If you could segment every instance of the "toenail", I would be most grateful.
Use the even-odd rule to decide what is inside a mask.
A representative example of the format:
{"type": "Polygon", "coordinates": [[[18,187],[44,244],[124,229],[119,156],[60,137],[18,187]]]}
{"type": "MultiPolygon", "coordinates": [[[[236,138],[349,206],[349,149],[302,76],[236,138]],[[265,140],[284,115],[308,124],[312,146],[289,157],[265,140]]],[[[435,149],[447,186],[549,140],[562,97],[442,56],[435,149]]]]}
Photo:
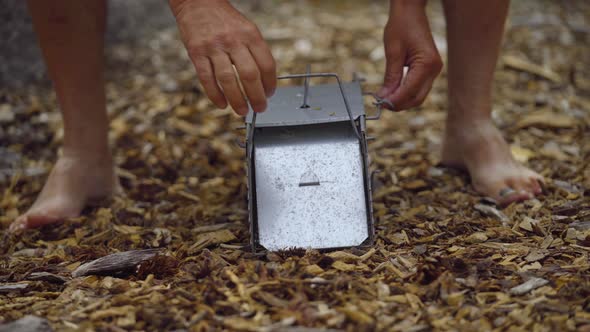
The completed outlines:
{"type": "Polygon", "coordinates": [[[503,197],[511,195],[515,192],[515,190],[511,188],[503,188],[499,193],[500,197],[503,197]]]}
{"type": "Polygon", "coordinates": [[[542,181],[538,180],[537,182],[539,186],[538,191],[539,189],[539,193],[543,193],[545,190],[545,183],[542,181]]]}
{"type": "Polygon", "coordinates": [[[9,230],[9,231],[13,233],[18,232],[25,229],[26,227],[25,223],[24,222],[20,222],[18,223],[14,223],[10,225],[9,230]]]}

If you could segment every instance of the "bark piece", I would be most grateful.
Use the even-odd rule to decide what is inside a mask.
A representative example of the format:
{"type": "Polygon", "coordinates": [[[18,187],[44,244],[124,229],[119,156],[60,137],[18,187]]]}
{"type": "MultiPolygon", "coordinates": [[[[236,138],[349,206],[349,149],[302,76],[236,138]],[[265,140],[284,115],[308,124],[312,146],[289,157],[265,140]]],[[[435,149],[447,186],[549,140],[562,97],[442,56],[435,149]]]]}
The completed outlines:
{"type": "Polygon", "coordinates": [[[504,223],[505,223],[509,222],[509,218],[502,212],[492,206],[481,204],[477,204],[473,207],[478,211],[481,212],[483,215],[494,218],[504,223]]]}
{"type": "Polygon", "coordinates": [[[510,289],[510,293],[513,295],[523,295],[535,289],[543,286],[549,283],[549,281],[545,279],[536,277],[534,277],[523,283],[510,289]]]}
{"type": "Polygon", "coordinates": [[[318,328],[312,328],[304,327],[295,326],[291,327],[287,327],[279,328],[274,331],[279,332],[341,332],[345,330],[318,328]]]}
{"type": "Polygon", "coordinates": [[[36,281],[44,281],[54,283],[62,284],[68,281],[65,277],[51,273],[45,272],[35,272],[26,277],[27,280],[36,281]]]}
{"type": "Polygon", "coordinates": [[[540,112],[531,113],[524,116],[516,123],[516,127],[520,129],[529,127],[548,128],[572,128],[576,127],[579,123],[579,121],[572,117],[566,114],[549,111],[538,111],[540,112]]]}
{"type": "Polygon", "coordinates": [[[585,231],[590,230],[590,221],[576,221],[569,224],[569,227],[573,228],[579,231],[585,231]]]}
{"type": "Polygon", "coordinates": [[[89,275],[115,275],[123,273],[129,273],[134,271],[138,264],[153,257],[162,251],[160,249],[147,249],[143,250],[135,250],[117,253],[109,255],[81,265],[71,273],[73,278],[89,275]]]}
{"type": "Polygon", "coordinates": [[[488,237],[485,232],[477,232],[468,236],[465,240],[469,243],[482,243],[488,240],[488,237]]]}
{"type": "Polygon", "coordinates": [[[551,70],[533,63],[529,61],[515,56],[509,55],[504,55],[502,59],[504,66],[515,70],[522,71],[544,78],[553,82],[554,83],[560,84],[562,81],[561,77],[555,72],[551,70]]]}
{"type": "Polygon", "coordinates": [[[7,283],[5,284],[0,284],[0,294],[13,292],[16,291],[21,291],[26,289],[29,287],[29,283],[7,283]]]}
{"type": "Polygon", "coordinates": [[[44,318],[39,317],[31,315],[27,315],[17,320],[7,324],[0,325],[0,332],[49,332],[53,331],[48,321],[44,318]]]}

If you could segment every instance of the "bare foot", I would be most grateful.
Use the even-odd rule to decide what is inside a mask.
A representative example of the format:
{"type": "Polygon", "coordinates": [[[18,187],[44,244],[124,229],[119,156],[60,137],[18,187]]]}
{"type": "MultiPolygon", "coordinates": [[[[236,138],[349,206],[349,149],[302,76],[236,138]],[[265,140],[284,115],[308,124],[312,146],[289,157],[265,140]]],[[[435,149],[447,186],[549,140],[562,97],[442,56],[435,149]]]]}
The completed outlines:
{"type": "Polygon", "coordinates": [[[79,216],[85,206],[93,200],[109,197],[120,189],[114,170],[111,156],[88,156],[78,153],[64,153],[54,166],[41,192],[32,207],[25,213],[16,219],[10,226],[10,232],[28,228],[34,228],[60,221],[64,219],[79,216]]]}
{"type": "Polygon", "coordinates": [[[465,169],[469,172],[473,186],[480,194],[494,198],[500,205],[504,206],[514,202],[530,199],[542,192],[543,177],[517,162],[512,156],[508,145],[497,128],[489,120],[475,125],[470,125],[454,123],[448,126],[442,153],[442,162],[446,165],[465,169]]]}

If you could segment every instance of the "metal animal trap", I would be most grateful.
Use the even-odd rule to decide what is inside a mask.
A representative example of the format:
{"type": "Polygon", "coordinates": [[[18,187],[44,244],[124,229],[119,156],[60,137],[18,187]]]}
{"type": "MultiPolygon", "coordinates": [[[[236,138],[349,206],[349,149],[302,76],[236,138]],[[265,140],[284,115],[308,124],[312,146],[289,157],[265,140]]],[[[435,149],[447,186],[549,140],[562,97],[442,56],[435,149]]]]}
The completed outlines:
{"type": "Polygon", "coordinates": [[[364,110],[363,97],[359,81],[343,83],[335,73],[308,73],[278,77],[281,79],[305,78],[304,86],[280,87],[268,102],[268,111],[260,114],[250,113],[246,119],[246,140],[248,187],[248,201],[251,241],[253,251],[262,248],[273,251],[294,248],[326,249],[369,245],[373,243],[374,233],[371,188],[371,177],[367,150],[366,119],[379,119],[380,113],[373,117],[367,117],[364,110]],[[309,87],[309,79],[316,77],[336,78],[337,84],[323,84],[309,87]]]}

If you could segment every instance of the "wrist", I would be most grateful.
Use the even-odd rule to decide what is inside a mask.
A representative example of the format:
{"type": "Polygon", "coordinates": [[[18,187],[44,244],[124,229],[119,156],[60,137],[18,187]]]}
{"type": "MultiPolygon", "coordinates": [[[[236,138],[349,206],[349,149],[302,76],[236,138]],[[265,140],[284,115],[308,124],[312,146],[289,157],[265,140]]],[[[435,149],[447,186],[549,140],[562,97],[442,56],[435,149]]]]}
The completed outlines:
{"type": "Polygon", "coordinates": [[[224,4],[228,4],[228,0],[169,0],[169,5],[172,10],[173,14],[175,15],[179,12],[180,12],[183,7],[190,4],[192,5],[201,6],[206,7],[204,6],[209,6],[209,7],[217,5],[222,3],[224,4]]]}
{"type": "Polygon", "coordinates": [[[427,2],[427,0],[390,0],[390,13],[394,12],[395,11],[401,11],[409,9],[424,9],[425,6],[427,2]]]}

